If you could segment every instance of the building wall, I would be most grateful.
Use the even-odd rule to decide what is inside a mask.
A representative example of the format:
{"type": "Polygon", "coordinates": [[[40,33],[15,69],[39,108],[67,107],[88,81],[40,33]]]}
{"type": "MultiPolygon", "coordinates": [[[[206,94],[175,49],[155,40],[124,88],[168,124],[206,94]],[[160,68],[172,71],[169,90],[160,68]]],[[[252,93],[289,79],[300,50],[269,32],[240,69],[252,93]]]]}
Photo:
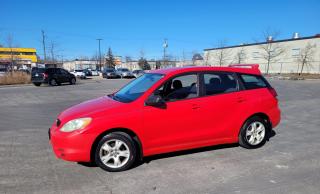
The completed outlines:
{"type": "Polygon", "coordinates": [[[36,50],[37,49],[31,48],[10,48],[0,47],[0,63],[5,66],[11,64],[11,61],[13,61],[15,68],[14,66],[15,69],[19,67],[31,67],[36,66],[37,61],[36,50]]]}
{"type": "MultiPolygon", "coordinates": [[[[320,73],[320,39],[319,35],[309,39],[300,39],[288,41],[270,43],[272,48],[279,47],[283,49],[284,53],[277,57],[270,63],[269,68],[269,73],[298,73],[301,69],[301,63],[299,60],[303,51],[308,44],[315,45],[315,48],[313,48],[313,53],[311,65],[305,66],[303,72],[306,73],[320,73]]],[[[224,48],[224,53],[227,56],[225,61],[224,66],[237,63],[236,55],[242,48],[245,54],[243,63],[252,64],[259,64],[259,67],[262,72],[266,72],[267,66],[267,60],[261,57],[264,52],[262,47],[269,46],[267,44],[247,45],[231,48],[224,48]]],[[[218,56],[221,52],[221,49],[213,49],[215,50],[206,49],[204,52],[204,65],[217,66],[219,65],[217,54],[218,56]]]]}
{"type": "Polygon", "coordinates": [[[73,61],[67,61],[63,62],[63,68],[69,71],[71,71],[79,69],[87,69],[87,68],[95,70],[98,64],[98,62],[94,60],[75,60],[73,61]]]}

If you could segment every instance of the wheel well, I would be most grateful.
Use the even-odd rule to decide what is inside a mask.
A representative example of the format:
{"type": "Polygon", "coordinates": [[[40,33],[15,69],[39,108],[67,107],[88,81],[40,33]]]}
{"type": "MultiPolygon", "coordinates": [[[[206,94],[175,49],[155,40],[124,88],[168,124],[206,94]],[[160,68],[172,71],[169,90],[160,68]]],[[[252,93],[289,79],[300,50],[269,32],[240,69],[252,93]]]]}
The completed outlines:
{"type": "Polygon", "coordinates": [[[122,132],[128,135],[132,138],[136,145],[137,149],[137,159],[138,157],[141,161],[142,160],[143,154],[142,145],[140,140],[136,134],[131,130],[126,128],[114,128],[107,130],[100,134],[95,140],[92,146],[91,145],[90,158],[93,163],[95,159],[95,151],[98,144],[101,139],[108,134],[112,133],[113,132],[122,132]]]}
{"type": "Polygon", "coordinates": [[[270,120],[268,116],[269,115],[267,115],[264,113],[259,112],[261,113],[256,113],[247,118],[245,122],[249,119],[255,116],[257,116],[263,119],[267,124],[268,129],[271,130],[272,129],[272,125],[270,120]]]}

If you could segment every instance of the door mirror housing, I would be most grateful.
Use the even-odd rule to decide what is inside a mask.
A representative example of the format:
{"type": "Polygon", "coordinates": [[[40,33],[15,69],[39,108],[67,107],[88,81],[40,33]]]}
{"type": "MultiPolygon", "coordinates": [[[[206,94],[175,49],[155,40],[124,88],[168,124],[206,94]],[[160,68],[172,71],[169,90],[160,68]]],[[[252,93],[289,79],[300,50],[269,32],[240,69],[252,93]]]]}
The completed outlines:
{"type": "Polygon", "coordinates": [[[159,108],[166,108],[166,104],[163,98],[159,95],[152,94],[145,102],[146,107],[147,106],[151,106],[159,108]]]}

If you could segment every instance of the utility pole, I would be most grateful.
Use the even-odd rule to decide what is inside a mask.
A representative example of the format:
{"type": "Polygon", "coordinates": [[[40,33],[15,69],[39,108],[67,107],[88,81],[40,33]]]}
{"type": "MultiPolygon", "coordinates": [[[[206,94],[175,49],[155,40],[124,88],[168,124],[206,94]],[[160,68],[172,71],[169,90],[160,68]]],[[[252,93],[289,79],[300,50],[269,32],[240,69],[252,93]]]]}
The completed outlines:
{"type": "Polygon", "coordinates": [[[166,49],[168,46],[168,44],[167,39],[164,39],[163,48],[164,49],[163,52],[163,57],[164,67],[166,64],[166,49]]]}
{"type": "Polygon", "coordinates": [[[45,35],[44,30],[40,31],[42,32],[42,42],[43,46],[44,58],[44,64],[46,61],[46,52],[45,39],[45,35]]]}
{"type": "Polygon", "coordinates": [[[55,62],[54,55],[54,44],[51,40],[51,51],[50,49],[51,53],[51,59],[53,63],[55,62]]]}
{"type": "Polygon", "coordinates": [[[99,69],[101,72],[101,65],[102,67],[101,60],[101,49],[100,44],[101,40],[104,40],[100,38],[97,38],[99,39],[95,39],[98,40],[98,44],[99,54],[99,69]]]}

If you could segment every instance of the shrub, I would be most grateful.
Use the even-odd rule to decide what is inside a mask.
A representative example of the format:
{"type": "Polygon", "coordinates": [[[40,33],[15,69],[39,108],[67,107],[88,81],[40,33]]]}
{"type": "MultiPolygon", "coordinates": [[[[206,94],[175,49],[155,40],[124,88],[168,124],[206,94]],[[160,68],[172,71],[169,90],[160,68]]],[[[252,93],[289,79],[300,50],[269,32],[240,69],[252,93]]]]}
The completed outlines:
{"type": "Polygon", "coordinates": [[[0,85],[5,85],[22,84],[26,84],[31,83],[31,78],[30,74],[28,74],[24,72],[9,72],[3,75],[0,75],[0,85]]]}

